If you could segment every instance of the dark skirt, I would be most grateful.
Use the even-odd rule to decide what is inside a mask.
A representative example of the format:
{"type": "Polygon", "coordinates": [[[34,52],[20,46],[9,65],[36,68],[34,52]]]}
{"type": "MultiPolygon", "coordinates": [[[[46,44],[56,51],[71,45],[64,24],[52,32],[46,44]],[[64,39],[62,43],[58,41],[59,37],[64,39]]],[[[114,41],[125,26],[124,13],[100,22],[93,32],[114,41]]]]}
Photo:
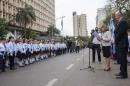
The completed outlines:
{"type": "Polygon", "coordinates": [[[109,58],[111,55],[111,47],[109,46],[104,46],[102,47],[103,55],[104,57],[109,58]]]}

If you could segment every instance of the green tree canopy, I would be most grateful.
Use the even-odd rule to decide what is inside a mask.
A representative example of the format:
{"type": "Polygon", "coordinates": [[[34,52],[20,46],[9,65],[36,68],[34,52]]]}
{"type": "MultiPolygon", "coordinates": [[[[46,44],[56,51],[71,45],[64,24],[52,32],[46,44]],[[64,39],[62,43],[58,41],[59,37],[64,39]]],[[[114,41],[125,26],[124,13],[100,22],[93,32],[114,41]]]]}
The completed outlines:
{"type": "MultiPolygon", "coordinates": [[[[111,5],[111,7],[119,11],[124,14],[124,16],[128,24],[129,29],[128,27],[129,30],[130,28],[130,0],[108,0],[110,5],[111,5]]],[[[108,17],[107,17],[105,21],[109,20],[108,19],[108,17]]]]}
{"type": "Polygon", "coordinates": [[[59,35],[60,34],[60,30],[58,30],[55,26],[51,25],[48,27],[47,34],[50,36],[54,36],[58,34],[59,35]]]}
{"type": "Polygon", "coordinates": [[[0,17],[0,38],[5,38],[5,36],[8,32],[7,27],[8,29],[8,23],[4,20],[6,19],[1,19],[0,17]]]}
{"type": "MultiPolygon", "coordinates": [[[[24,35],[26,35],[26,30],[28,25],[32,26],[34,20],[35,21],[36,21],[36,17],[33,7],[26,4],[24,8],[18,8],[18,13],[16,15],[16,21],[20,26],[21,27],[25,30],[23,30],[24,32],[23,36],[24,35]]],[[[25,36],[25,38],[26,38],[26,37],[25,36]]]]}

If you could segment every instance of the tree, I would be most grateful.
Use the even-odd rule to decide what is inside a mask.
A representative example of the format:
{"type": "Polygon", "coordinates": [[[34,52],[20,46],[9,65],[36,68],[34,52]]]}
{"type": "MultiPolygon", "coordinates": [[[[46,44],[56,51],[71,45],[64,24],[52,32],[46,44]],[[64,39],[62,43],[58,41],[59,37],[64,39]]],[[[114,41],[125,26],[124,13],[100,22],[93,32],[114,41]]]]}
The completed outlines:
{"type": "Polygon", "coordinates": [[[21,27],[23,28],[23,37],[26,38],[26,32],[27,26],[30,26],[28,25],[32,26],[33,25],[33,21],[36,21],[36,17],[33,7],[26,4],[25,7],[26,8],[19,8],[18,9],[17,8],[18,12],[16,15],[16,21],[20,26],[21,27]]]}
{"type": "Polygon", "coordinates": [[[130,1],[128,0],[108,0],[109,4],[113,7],[121,12],[126,11],[130,8],[130,1]]]}
{"type": "Polygon", "coordinates": [[[109,22],[111,18],[111,15],[107,16],[106,17],[103,21],[104,24],[107,25],[108,25],[109,22]]]}
{"type": "Polygon", "coordinates": [[[51,25],[48,27],[47,34],[52,37],[56,35],[59,35],[60,34],[60,30],[59,30],[55,27],[53,26],[55,25],[51,25]]]}
{"type": "Polygon", "coordinates": [[[29,39],[31,38],[34,39],[36,38],[38,34],[34,31],[30,30],[32,29],[27,29],[26,32],[26,38],[29,39]]]}
{"type": "Polygon", "coordinates": [[[128,24],[128,29],[130,29],[130,1],[128,0],[108,0],[110,5],[113,6],[111,7],[117,10],[123,14],[124,14],[124,16],[128,24]]]}
{"type": "Polygon", "coordinates": [[[0,17],[0,38],[5,38],[5,36],[8,32],[7,27],[8,29],[8,23],[4,20],[6,19],[1,19],[0,17]]]}

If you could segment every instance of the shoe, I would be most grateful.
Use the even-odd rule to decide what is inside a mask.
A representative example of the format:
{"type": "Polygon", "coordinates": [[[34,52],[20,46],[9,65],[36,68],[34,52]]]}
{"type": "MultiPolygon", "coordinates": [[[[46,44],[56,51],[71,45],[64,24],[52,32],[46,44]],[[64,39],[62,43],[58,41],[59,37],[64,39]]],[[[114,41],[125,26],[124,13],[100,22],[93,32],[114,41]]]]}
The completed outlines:
{"type": "Polygon", "coordinates": [[[111,69],[111,67],[107,68],[109,69],[104,69],[104,71],[110,71],[111,69]]]}
{"type": "Polygon", "coordinates": [[[117,76],[116,79],[127,79],[129,77],[125,76],[127,77],[121,76],[117,76]]]}
{"type": "Polygon", "coordinates": [[[99,64],[102,64],[100,61],[99,64]]]}
{"type": "Polygon", "coordinates": [[[114,75],[116,76],[121,76],[121,73],[117,73],[117,74],[114,75]]]}
{"type": "Polygon", "coordinates": [[[16,70],[18,68],[10,68],[10,70],[16,70]]]}
{"type": "Polygon", "coordinates": [[[95,61],[92,61],[92,63],[95,63],[95,61]]]}
{"type": "Polygon", "coordinates": [[[3,72],[5,72],[5,70],[0,71],[3,72]]]}

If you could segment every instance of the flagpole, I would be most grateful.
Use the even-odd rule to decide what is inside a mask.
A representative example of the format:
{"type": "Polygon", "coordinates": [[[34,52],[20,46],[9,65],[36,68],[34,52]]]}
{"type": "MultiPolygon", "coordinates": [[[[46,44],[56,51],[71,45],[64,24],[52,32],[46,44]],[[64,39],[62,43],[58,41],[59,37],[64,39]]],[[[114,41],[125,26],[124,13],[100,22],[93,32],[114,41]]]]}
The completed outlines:
{"type": "Polygon", "coordinates": [[[63,29],[64,27],[63,28],[64,25],[63,20],[66,16],[62,16],[58,18],[56,18],[56,22],[57,20],[61,20],[61,31],[60,29],[61,33],[62,34],[64,35],[63,29]]]}

